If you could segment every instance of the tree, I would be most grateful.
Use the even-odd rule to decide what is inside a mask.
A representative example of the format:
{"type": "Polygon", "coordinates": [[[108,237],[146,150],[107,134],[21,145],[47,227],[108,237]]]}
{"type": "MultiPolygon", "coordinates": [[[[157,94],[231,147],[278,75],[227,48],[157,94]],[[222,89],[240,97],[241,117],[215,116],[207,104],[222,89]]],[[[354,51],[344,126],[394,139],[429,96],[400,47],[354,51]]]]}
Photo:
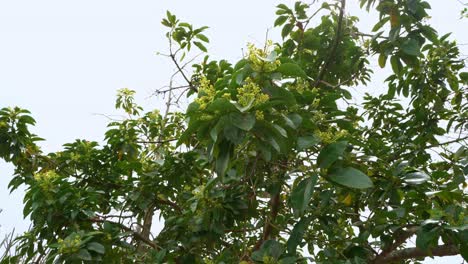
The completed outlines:
{"type": "Polygon", "coordinates": [[[456,43],[446,35],[441,36],[426,22],[430,5],[422,0],[360,0],[362,8],[378,10],[380,20],[370,33],[362,33],[355,25],[357,18],[345,15],[346,0],[308,4],[298,1],[292,8],[282,4],[277,6],[275,26],[282,27],[282,43],[268,42],[260,48],[250,44],[246,56],[236,63],[210,60],[207,55],[199,64],[185,57],[196,49],[207,53],[205,27],[196,28],[168,12],[162,22],[168,29],[169,52],[167,56],[177,68],[173,78],[181,77],[187,85],[174,86],[172,78],[168,87],[157,92],[168,97],[167,110],[146,112],[134,102],[132,90],[121,89],[115,107],[124,111],[129,118],[110,122],[103,145],[82,139],[65,145],[62,151],[47,154],[42,152],[38,144],[41,139],[28,130],[35,122],[28,111],[20,108],[4,108],[0,110],[0,157],[16,166],[15,173],[9,185],[12,191],[25,184],[24,215],[32,220],[32,229],[15,239],[16,253],[3,258],[1,263],[71,263],[94,262],[117,263],[305,263],[310,260],[320,263],[406,263],[434,256],[462,255],[466,261],[468,252],[466,177],[468,170],[467,128],[468,124],[468,73],[456,43]],[[366,95],[362,98],[352,92],[355,86],[370,91],[368,83],[373,76],[369,64],[376,57],[381,68],[391,68],[383,93],[377,96],[366,95]],[[170,106],[178,101],[185,95],[190,102],[185,112],[173,111],[170,106]],[[156,214],[164,219],[164,227],[158,235],[151,232],[156,214]],[[416,247],[408,245],[409,239],[416,236],[416,247]],[[186,69],[193,65],[193,73],[186,69]]]}

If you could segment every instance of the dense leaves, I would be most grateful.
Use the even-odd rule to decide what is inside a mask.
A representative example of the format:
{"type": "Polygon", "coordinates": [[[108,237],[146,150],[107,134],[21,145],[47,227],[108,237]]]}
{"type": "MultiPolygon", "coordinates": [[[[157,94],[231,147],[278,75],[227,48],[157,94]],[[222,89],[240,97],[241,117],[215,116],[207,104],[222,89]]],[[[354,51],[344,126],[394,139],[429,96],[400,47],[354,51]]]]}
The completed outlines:
{"type": "Polygon", "coordinates": [[[361,33],[356,26],[357,18],[345,14],[345,0],[310,4],[298,2],[293,6],[278,5],[275,26],[281,27],[282,43],[268,42],[261,48],[249,43],[246,56],[236,63],[210,60],[208,56],[193,65],[193,73],[188,75],[186,57],[194,46],[206,53],[209,40],[203,33],[207,27],[196,28],[168,12],[161,23],[168,28],[169,56],[186,86],[169,87],[169,99],[178,101],[185,93],[190,103],[185,112],[163,111],[145,112],[133,99],[134,92],[127,89],[119,90],[115,107],[126,113],[127,119],[111,121],[103,143],[78,140],[64,145],[63,151],[45,154],[38,145],[40,139],[29,131],[35,122],[28,111],[17,108],[0,109],[0,158],[15,165],[15,173],[10,183],[11,190],[25,186],[24,215],[32,220],[32,228],[16,239],[16,254],[3,258],[2,263],[58,262],[73,263],[307,263],[405,263],[432,256],[461,255],[465,258],[468,242],[466,204],[466,179],[468,172],[468,92],[467,69],[456,42],[448,35],[439,35],[427,22],[431,5],[421,0],[360,0],[362,7],[377,10],[380,17],[371,34],[361,33]],[[359,97],[356,89],[377,94],[369,83],[373,72],[368,64],[374,60],[391,71],[381,95],[359,97]],[[163,227],[159,233],[153,233],[157,215],[163,227]],[[408,241],[416,235],[416,248],[408,241]]]}

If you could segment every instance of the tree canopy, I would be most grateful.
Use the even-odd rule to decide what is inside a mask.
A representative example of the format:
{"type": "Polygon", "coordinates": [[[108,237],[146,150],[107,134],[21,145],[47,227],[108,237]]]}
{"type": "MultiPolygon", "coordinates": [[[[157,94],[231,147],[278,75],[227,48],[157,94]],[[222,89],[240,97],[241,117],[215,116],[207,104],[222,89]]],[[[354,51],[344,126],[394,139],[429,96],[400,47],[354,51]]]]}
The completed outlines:
{"type": "Polygon", "coordinates": [[[356,25],[358,18],[347,14],[345,0],[322,2],[297,2],[292,6],[278,5],[274,25],[281,28],[282,41],[275,43],[268,40],[260,47],[250,44],[243,58],[235,62],[193,57],[193,51],[207,53],[206,27],[196,27],[168,12],[162,23],[167,29],[168,53],[164,54],[177,69],[167,87],[156,92],[168,100],[166,108],[147,112],[135,102],[132,89],[119,89],[115,107],[126,115],[126,119],[110,121],[103,143],[81,140],[65,144],[62,151],[42,153],[39,143],[42,139],[28,130],[36,123],[28,110],[7,106],[0,110],[0,158],[15,165],[15,172],[9,186],[12,191],[21,186],[26,188],[23,213],[32,220],[31,229],[14,240],[15,250],[2,258],[1,263],[278,263],[416,263],[427,257],[459,255],[468,260],[467,200],[468,150],[468,72],[456,41],[448,34],[439,34],[430,23],[430,4],[421,0],[360,0],[361,8],[377,10],[379,21],[370,32],[361,32],[356,25]],[[190,103],[184,112],[171,107],[183,97],[190,103]],[[164,227],[158,234],[151,231],[158,215],[164,227]],[[389,73],[383,84],[372,83],[374,75],[389,73]],[[371,61],[377,61],[381,69],[370,68],[371,61]],[[176,77],[186,82],[181,86],[174,85],[176,77]]]}

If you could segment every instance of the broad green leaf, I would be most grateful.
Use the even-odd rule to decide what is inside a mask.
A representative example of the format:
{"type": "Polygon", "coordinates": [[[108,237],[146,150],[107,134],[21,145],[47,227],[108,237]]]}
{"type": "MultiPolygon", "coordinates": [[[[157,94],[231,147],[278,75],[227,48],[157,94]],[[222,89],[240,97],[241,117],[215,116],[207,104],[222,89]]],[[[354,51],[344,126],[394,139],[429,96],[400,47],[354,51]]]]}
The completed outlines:
{"type": "Polygon", "coordinates": [[[308,227],[312,219],[310,218],[301,218],[299,222],[296,223],[293,229],[287,242],[287,248],[289,253],[291,254],[295,254],[296,252],[297,246],[302,242],[304,234],[308,227]]]}
{"type": "Polygon", "coordinates": [[[393,72],[397,75],[401,75],[400,74],[402,70],[403,66],[400,60],[397,56],[392,56],[390,60],[393,72]]]}
{"type": "Polygon", "coordinates": [[[283,128],[280,126],[276,124],[273,124],[273,126],[283,137],[287,137],[288,135],[287,136],[287,131],[283,128]]]}
{"type": "Polygon", "coordinates": [[[229,163],[230,157],[231,148],[229,143],[225,142],[223,142],[219,147],[219,152],[216,161],[215,169],[218,176],[219,177],[224,177],[224,175],[227,169],[229,163]]]}
{"type": "Polygon", "coordinates": [[[317,136],[313,135],[311,136],[309,136],[299,137],[297,143],[297,148],[299,151],[302,150],[307,149],[319,143],[320,141],[320,140],[317,136]]]}
{"type": "Polygon", "coordinates": [[[460,79],[465,83],[468,83],[468,72],[463,72],[459,74],[460,79]]]}
{"type": "Polygon", "coordinates": [[[288,18],[288,16],[280,16],[275,20],[274,24],[275,28],[277,26],[280,26],[286,22],[288,18]]]}
{"type": "Polygon", "coordinates": [[[250,130],[254,127],[256,119],[254,115],[251,113],[245,114],[235,113],[231,113],[229,116],[231,121],[233,125],[245,131],[249,131],[250,130]]]}
{"type": "Polygon", "coordinates": [[[252,253],[252,259],[256,261],[260,261],[263,262],[263,258],[264,256],[268,256],[272,257],[276,260],[283,254],[284,250],[284,249],[283,245],[278,242],[274,240],[266,240],[262,245],[259,250],[256,251],[252,253]]]}
{"type": "Polygon", "coordinates": [[[383,53],[382,52],[379,56],[378,60],[379,64],[380,67],[383,68],[385,67],[387,59],[387,56],[383,53]]]}
{"type": "Polygon", "coordinates": [[[303,69],[297,64],[293,63],[283,63],[285,64],[281,64],[276,70],[285,76],[292,77],[298,77],[307,78],[307,76],[303,69]]]}
{"type": "Polygon", "coordinates": [[[332,171],[328,174],[328,178],[332,181],[339,184],[350,188],[363,189],[369,188],[373,187],[373,183],[369,177],[361,171],[351,167],[346,167],[344,168],[340,168],[332,171]]]}
{"type": "Polygon", "coordinates": [[[92,257],[88,250],[84,249],[80,249],[78,253],[77,254],[78,258],[79,258],[86,261],[91,261],[92,259],[92,257]]]}
{"type": "Polygon", "coordinates": [[[438,241],[439,235],[437,231],[437,227],[430,230],[426,230],[425,228],[420,228],[417,233],[416,242],[416,246],[423,251],[427,251],[432,247],[436,246],[438,241]]]}
{"type": "Polygon", "coordinates": [[[417,171],[418,172],[413,172],[409,173],[404,176],[404,181],[409,184],[414,185],[418,185],[428,181],[430,178],[427,174],[423,172],[417,171]]]}
{"type": "Polygon", "coordinates": [[[410,38],[409,38],[402,43],[401,48],[403,52],[409,55],[416,56],[417,56],[420,54],[420,50],[421,48],[418,41],[414,39],[410,38]]]}
{"type": "Polygon", "coordinates": [[[311,176],[306,178],[299,183],[292,191],[291,196],[291,204],[293,209],[300,215],[302,215],[307,207],[311,198],[313,194],[315,184],[317,183],[318,178],[319,177],[315,174],[311,176]]]}
{"type": "Polygon", "coordinates": [[[87,244],[87,249],[98,253],[100,254],[104,254],[105,253],[105,249],[103,245],[97,242],[91,242],[87,244]]]}
{"type": "Polygon", "coordinates": [[[284,25],[281,33],[282,38],[285,39],[289,34],[293,28],[294,26],[294,24],[290,23],[284,25]]]}
{"type": "Polygon", "coordinates": [[[319,154],[317,158],[317,163],[320,168],[327,168],[331,166],[335,161],[342,157],[346,148],[348,144],[346,141],[337,141],[339,142],[335,142],[328,145],[324,148],[322,150],[319,154]]]}

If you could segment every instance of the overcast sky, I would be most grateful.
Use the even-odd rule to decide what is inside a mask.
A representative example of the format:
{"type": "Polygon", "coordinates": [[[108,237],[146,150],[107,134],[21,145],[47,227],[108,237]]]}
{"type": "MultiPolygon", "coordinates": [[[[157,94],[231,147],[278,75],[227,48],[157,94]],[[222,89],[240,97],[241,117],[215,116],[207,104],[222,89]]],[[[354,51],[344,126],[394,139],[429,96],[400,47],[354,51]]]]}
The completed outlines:
{"type": "MultiPolygon", "coordinates": [[[[217,59],[224,58],[233,61],[239,59],[247,42],[262,44],[268,29],[270,38],[279,41],[279,32],[272,28],[276,3],[293,3],[293,1],[249,0],[226,1],[203,0],[189,1],[185,0],[157,1],[87,0],[75,1],[53,0],[0,0],[0,107],[19,106],[30,110],[38,123],[33,132],[48,140],[40,144],[45,152],[60,150],[62,144],[73,141],[78,137],[101,142],[106,127],[107,119],[99,114],[113,114],[116,89],[127,87],[137,91],[137,99],[146,109],[161,108],[161,101],[149,95],[156,89],[166,84],[173,68],[168,60],[154,54],[168,50],[164,36],[165,30],[159,23],[168,9],[183,20],[198,26],[208,25],[210,29],[206,32],[211,41],[209,46],[210,54],[217,59]]],[[[0,160],[0,207],[3,211],[0,215],[0,236],[14,227],[21,232],[28,228],[28,223],[22,217],[22,192],[18,191],[9,196],[7,186],[13,172],[13,167],[0,160]]],[[[456,0],[428,0],[433,8],[432,23],[440,33],[453,32],[459,43],[468,43],[468,20],[459,20],[459,13],[463,6],[456,0]]],[[[360,10],[357,5],[358,0],[349,0],[347,13],[361,18],[359,25],[363,32],[368,32],[378,18],[360,10]]],[[[460,258],[446,258],[436,263],[461,263],[460,258]]],[[[462,46],[466,55],[468,46],[462,46]]],[[[373,83],[377,87],[383,84],[373,83]]]]}

